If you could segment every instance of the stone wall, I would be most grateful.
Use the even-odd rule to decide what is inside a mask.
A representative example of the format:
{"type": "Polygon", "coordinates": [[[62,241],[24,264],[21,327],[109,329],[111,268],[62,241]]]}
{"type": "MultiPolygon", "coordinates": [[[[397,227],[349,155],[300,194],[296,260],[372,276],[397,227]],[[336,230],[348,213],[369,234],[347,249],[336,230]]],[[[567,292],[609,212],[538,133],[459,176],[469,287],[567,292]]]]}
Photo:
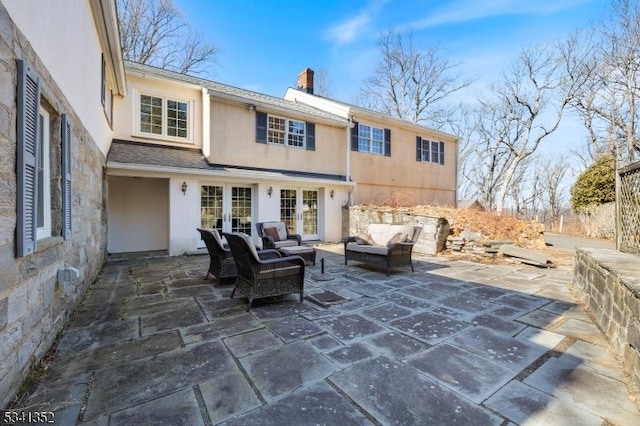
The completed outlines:
{"type": "Polygon", "coordinates": [[[449,223],[445,218],[431,216],[414,214],[410,208],[400,208],[365,206],[354,206],[349,208],[348,212],[349,222],[349,231],[347,235],[357,235],[360,233],[366,232],[369,224],[374,223],[400,224],[407,225],[421,225],[423,228],[418,240],[414,247],[414,252],[423,254],[434,255],[445,249],[446,240],[449,234],[449,223]]]}
{"type": "Polygon", "coordinates": [[[640,388],[640,258],[632,255],[612,250],[596,249],[577,249],[576,262],[574,276],[574,284],[582,301],[587,305],[592,312],[597,323],[617,352],[619,359],[623,361],[625,370],[630,376],[634,385],[640,388]]]}
{"type": "Polygon", "coordinates": [[[29,370],[48,350],[63,327],[87,286],[95,279],[106,259],[106,191],[104,174],[105,158],[63,94],[27,41],[12,22],[4,7],[0,4],[0,128],[0,380],[0,407],[5,407],[12,399],[29,370]],[[16,113],[17,59],[26,59],[41,78],[42,103],[51,114],[51,195],[52,237],[39,241],[36,253],[16,259],[15,236],[16,220],[16,113]],[[72,122],[72,218],[73,234],[71,239],[64,241],[61,236],[60,151],[60,113],[66,113],[72,122]],[[80,278],[72,283],[57,283],[57,270],[71,266],[80,270],[80,278]]]}

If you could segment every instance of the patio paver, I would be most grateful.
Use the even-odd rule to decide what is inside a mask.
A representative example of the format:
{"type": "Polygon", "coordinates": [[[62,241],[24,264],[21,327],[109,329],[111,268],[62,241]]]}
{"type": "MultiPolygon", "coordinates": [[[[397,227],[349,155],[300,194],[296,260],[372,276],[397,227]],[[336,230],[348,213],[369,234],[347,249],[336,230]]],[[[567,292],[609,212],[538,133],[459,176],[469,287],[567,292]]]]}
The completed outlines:
{"type": "Polygon", "coordinates": [[[110,260],[60,337],[54,359],[37,388],[23,404],[31,410],[54,410],[58,424],[277,425],[300,424],[447,424],[497,425],[502,424],[640,424],[640,413],[626,385],[624,372],[587,312],[571,294],[572,271],[517,265],[482,264],[442,257],[414,256],[415,274],[405,268],[386,272],[354,262],[344,267],[340,244],[316,248],[333,280],[317,282],[311,277],[321,269],[309,265],[305,286],[307,294],[332,291],[351,300],[325,309],[307,300],[300,305],[295,295],[257,301],[249,311],[245,297],[228,298],[234,286],[207,280],[208,256],[165,257],[117,256],[110,260]]]}

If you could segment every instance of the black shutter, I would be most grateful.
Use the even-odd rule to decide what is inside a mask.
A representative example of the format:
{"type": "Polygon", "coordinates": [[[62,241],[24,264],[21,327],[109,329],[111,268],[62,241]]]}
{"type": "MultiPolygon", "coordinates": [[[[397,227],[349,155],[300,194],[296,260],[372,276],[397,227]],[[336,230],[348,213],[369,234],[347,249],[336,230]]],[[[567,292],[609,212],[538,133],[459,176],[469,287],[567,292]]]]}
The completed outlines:
{"type": "Polygon", "coordinates": [[[307,122],[306,125],[306,149],[308,150],[315,151],[315,123],[307,122]]]}
{"type": "Polygon", "coordinates": [[[444,165],[444,142],[440,141],[439,144],[439,164],[444,165]]]}
{"type": "Polygon", "coordinates": [[[104,54],[101,54],[101,102],[103,106],[103,108],[106,104],[106,63],[104,58],[104,54]]]}
{"type": "Polygon", "coordinates": [[[267,143],[267,114],[263,112],[257,111],[255,112],[256,118],[256,143],[267,143]]]}
{"type": "Polygon", "coordinates": [[[351,150],[354,151],[358,151],[358,122],[354,121],[353,122],[354,126],[351,130],[351,150]]]}
{"type": "Polygon", "coordinates": [[[384,131],[384,155],[390,157],[391,155],[391,130],[385,128],[384,131]]]}
{"type": "Polygon", "coordinates": [[[422,142],[422,138],[419,136],[417,136],[416,139],[416,161],[422,161],[422,152],[421,148],[422,142]]]}
{"type": "Polygon", "coordinates": [[[36,248],[37,213],[37,175],[39,148],[39,116],[40,82],[38,76],[23,60],[17,60],[18,76],[17,99],[17,210],[16,257],[23,257],[34,252],[36,248]]]}
{"type": "Polygon", "coordinates": [[[72,194],[71,183],[71,130],[70,123],[65,113],[61,115],[61,134],[62,156],[61,167],[62,165],[62,235],[65,240],[71,239],[72,232],[71,219],[72,194]]]}

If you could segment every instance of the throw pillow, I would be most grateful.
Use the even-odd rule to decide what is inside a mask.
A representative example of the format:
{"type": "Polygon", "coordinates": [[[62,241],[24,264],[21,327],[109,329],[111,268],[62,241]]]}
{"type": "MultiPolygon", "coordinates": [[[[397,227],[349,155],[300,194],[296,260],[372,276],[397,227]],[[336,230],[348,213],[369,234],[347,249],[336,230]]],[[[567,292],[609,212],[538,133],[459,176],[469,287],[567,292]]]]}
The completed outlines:
{"type": "Polygon", "coordinates": [[[372,245],[375,243],[374,242],[372,238],[369,234],[364,233],[360,233],[358,236],[354,237],[356,244],[368,245],[372,245]]]}
{"type": "Polygon", "coordinates": [[[400,243],[405,241],[407,237],[407,235],[406,233],[398,232],[387,242],[387,247],[395,243],[400,243]]]}
{"type": "Polygon", "coordinates": [[[266,228],[263,228],[263,233],[264,231],[265,236],[272,238],[273,241],[276,242],[280,241],[280,239],[278,231],[276,227],[270,227],[266,228]]]}

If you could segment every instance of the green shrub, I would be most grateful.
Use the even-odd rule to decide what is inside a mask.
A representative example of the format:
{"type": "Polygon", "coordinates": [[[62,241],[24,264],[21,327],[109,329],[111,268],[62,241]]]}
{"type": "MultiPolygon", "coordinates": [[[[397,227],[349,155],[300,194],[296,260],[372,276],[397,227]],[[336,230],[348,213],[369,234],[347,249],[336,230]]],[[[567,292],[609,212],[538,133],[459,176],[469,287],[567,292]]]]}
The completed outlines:
{"type": "Polygon", "coordinates": [[[609,155],[604,155],[582,173],[578,178],[570,190],[571,196],[571,204],[574,211],[579,211],[588,206],[602,204],[615,201],[615,164],[613,156],[609,155]]]}

